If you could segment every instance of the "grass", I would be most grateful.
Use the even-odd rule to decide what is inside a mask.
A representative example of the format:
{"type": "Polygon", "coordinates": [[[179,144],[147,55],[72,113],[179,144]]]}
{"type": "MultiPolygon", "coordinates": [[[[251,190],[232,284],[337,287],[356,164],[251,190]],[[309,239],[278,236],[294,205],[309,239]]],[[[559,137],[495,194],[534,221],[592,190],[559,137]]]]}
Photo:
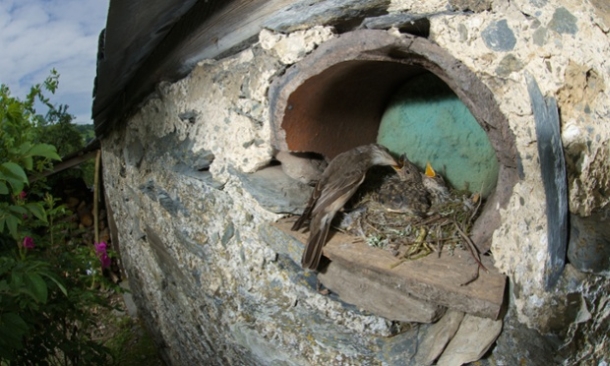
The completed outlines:
{"type": "Polygon", "coordinates": [[[143,365],[152,366],[157,365],[161,366],[164,365],[157,352],[157,348],[152,338],[142,323],[133,319],[127,315],[114,318],[115,331],[105,344],[111,351],[115,364],[129,366],[143,365]]]}
{"type": "Polygon", "coordinates": [[[154,366],[161,366],[165,365],[158,352],[158,349],[152,337],[141,320],[132,318],[126,311],[126,307],[123,300],[122,294],[112,292],[108,294],[112,308],[97,308],[95,312],[95,316],[98,320],[92,330],[92,338],[97,342],[109,348],[112,359],[111,365],[124,366],[137,366],[141,365],[154,366]]]}

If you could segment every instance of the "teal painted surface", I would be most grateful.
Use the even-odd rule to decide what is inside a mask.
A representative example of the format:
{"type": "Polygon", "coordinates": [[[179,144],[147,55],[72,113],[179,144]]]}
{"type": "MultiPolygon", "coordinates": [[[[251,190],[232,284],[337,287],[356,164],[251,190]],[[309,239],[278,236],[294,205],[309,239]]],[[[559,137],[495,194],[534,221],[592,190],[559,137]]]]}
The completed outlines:
{"type": "Polygon", "coordinates": [[[397,154],[406,153],[408,158],[422,169],[429,160],[435,170],[440,173],[455,189],[467,189],[473,192],[482,191],[484,197],[488,196],[496,185],[498,173],[498,164],[495,153],[485,133],[468,109],[445,83],[434,75],[427,73],[413,78],[400,89],[392,99],[382,118],[377,141],[397,154]]]}

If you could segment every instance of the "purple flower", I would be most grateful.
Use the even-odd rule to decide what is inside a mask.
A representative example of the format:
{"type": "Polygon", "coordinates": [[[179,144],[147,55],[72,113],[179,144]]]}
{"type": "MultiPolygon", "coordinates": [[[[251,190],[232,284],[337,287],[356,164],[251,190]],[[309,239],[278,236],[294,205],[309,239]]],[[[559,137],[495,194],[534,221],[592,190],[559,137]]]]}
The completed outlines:
{"type": "Polygon", "coordinates": [[[25,191],[21,191],[19,194],[19,198],[22,200],[24,200],[25,199],[27,195],[25,191]]]}
{"type": "Polygon", "coordinates": [[[103,253],[100,257],[100,261],[102,266],[102,268],[106,268],[110,267],[111,263],[111,260],[107,253],[103,253]]]}
{"type": "Polygon", "coordinates": [[[102,267],[103,268],[107,268],[111,265],[111,260],[107,253],[107,245],[104,241],[99,243],[94,243],[94,247],[97,255],[100,260],[102,267]]]}
{"type": "Polygon", "coordinates": [[[35,246],[34,239],[28,236],[25,236],[23,240],[23,247],[27,249],[33,249],[35,246]]]}
{"type": "Polygon", "coordinates": [[[100,255],[107,252],[107,244],[104,242],[94,243],[94,247],[97,254],[100,255]]]}

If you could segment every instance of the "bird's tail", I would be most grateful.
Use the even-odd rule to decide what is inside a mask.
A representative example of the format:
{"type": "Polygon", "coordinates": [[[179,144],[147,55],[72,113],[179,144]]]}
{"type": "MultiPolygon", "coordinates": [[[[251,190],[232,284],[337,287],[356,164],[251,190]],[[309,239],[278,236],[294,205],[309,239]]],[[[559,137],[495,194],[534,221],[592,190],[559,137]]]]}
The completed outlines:
{"type": "Polygon", "coordinates": [[[291,228],[292,231],[296,231],[298,230],[308,221],[311,214],[312,209],[310,207],[306,207],[305,211],[302,214],[299,218],[293,225],[291,228]]]}
{"type": "Polygon", "coordinates": [[[310,236],[303,254],[301,262],[303,268],[314,270],[318,267],[322,254],[322,250],[326,242],[329,232],[330,226],[330,220],[323,218],[320,226],[316,228],[312,227],[310,230],[310,236]]]}
{"type": "Polygon", "coordinates": [[[316,194],[316,191],[313,192],[302,214],[299,218],[293,225],[290,230],[294,231],[299,230],[306,222],[310,220],[312,211],[318,198],[319,194],[316,194]]]}

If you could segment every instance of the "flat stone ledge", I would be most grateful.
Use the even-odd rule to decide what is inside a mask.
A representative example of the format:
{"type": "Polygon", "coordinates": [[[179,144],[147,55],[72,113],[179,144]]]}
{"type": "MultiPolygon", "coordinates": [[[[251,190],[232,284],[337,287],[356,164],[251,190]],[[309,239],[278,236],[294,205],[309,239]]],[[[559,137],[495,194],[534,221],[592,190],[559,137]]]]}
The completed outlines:
{"type": "MultiPolygon", "coordinates": [[[[388,288],[420,301],[461,311],[473,315],[497,320],[503,308],[506,277],[494,267],[491,258],[483,256],[482,261],[489,271],[480,270],[478,279],[466,285],[462,285],[472,279],[477,267],[469,253],[460,251],[452,256],[446,254],[439,257],[432,255],[416,260],[405,262],[394,268],[390,268],[398,259],[386,251],[371,247],[361,242],[354,242],[354,237],[345,234],[333,232],[322,253],[331,261],[331,265],[337,264],[353,275],[344,277],[343,286],[357,288],[364,277],[368,281],[388,288]]],[[[295,254],[295,242],[305,243],[309,234],[290,230],[293,219],[283,219],[271,225],[292,238],[292,259],[299,262],[302,250],[295,254]]]]}

